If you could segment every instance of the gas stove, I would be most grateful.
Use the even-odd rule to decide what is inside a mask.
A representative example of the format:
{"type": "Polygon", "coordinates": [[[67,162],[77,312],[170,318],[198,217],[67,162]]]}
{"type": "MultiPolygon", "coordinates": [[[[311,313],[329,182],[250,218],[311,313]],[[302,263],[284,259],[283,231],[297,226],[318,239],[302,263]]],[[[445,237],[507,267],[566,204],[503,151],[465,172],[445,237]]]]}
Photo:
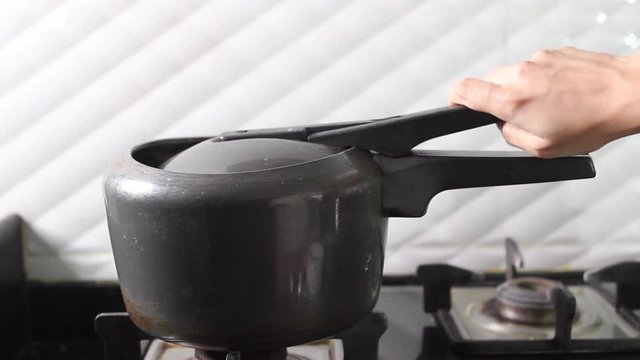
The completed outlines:
{"type": "MultiPolygon", "coordinates": [[[[353,328],[319,342],[290,347],[285,354],[249,354],[200,352],[154,339],[134,326],[124,309],[117,284],[93,283],[42,283],[26,281],[20,256],[22,247],[0,238],[0,263],[6,266],[4,274],[15,274],[0,282],[0,340],[3,359],[67,359],[145,360],[150,359],[180,360],[205,359],[246,360],[253,359],[361,360],[506,359],[640,359],[640,320],[636,313],[640,306],[640,262],[624,262],[586,272],[518,273],[523,259],[513,241],[507,241],[507,273],[479,273],[445,264],[422,265],[414,276],[386,278],[374,311],[353,328]]],[[[19,222],[11,221],[11,236],[20,241],[19,222]]]]}
{"type": "Polygon", "coordinates": [[[135,327],[125,313],[102,314],[96,318],[96,328],[106,346],[107,360],[188,360],[240,360],[322,359],[333,360],[418,359],[479,359],[499,357],[518,358],[576,358],[623,359],[640,356],[640,321],[633,312],[640,303],[640,279],[633,275],[640,274],[640,262],[626,262],[582,273],[558,273],[518,274],[518,267],[522,267],[523,259],[515,242],[506,239],[507,274],[482,274],[444,264],[423,265],[419,268],[416,277],[395,280],[395,285],[390,284],[383,286],[376,310],[355,327],[331,338],[314,343],[291,347],[286,352],[265,354],[219,353],[195,350],[151,339],[135,327]],[[140,354],[140,343],[143,339],[151,341],[144,354],[140,354]]]}

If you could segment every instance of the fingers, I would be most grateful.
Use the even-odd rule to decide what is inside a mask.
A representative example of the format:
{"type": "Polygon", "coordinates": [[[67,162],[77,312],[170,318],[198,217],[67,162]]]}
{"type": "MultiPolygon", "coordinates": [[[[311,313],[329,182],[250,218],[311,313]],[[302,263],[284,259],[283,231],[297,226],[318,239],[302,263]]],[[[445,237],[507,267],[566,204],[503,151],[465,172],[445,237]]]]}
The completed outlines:
{"type": "Polygon", "coordinates": [[[490,113],[504,120],[506,116],[504,104],[509,97],[508,90],[498,84],[473,78],[468,78],[463,80],[453,87],[450,93],[449,98],[450,103],[459,104],[475,110],[490,113]]]}
{"type": "Polygon", "coordinates": [[[488,73],[483,79],[485,81],[501,85],[503,85],[516,82],[518,78],[518,72],[517,65],[510,65],[497,68],[488,73]]]}
{"type": "Polygon", "coordinates": [[[566,46],[552,50],[541,50],[536,52],[531,58],[532,61],[541,64],[546,64],[559,61],[565,62],[570,61],[595,61],[599,63],[608,63],[614,56],[610,54],[603,53],[578,49],[570,46],[566,46]]]}
{"type": "Polygon", "coordinates": [[[559,48],[555,51],[566,54],[574,54],[585,53],[585,51],[583,50],[578,49],[572,46],[565,46],[560,48],[559,48]]]}
{"type": "MultiPolygon", "coordinates": [[[[500,95],[496,92],[504,91],[500,86],[496,84],[475,79],[465,79],[453,89],[450,98],[451,103],[461,104],[475,110],[491,113],[502,119],[506,116],[503,109],[509,101],[504,101],[504,95],[500,95]]],[[[506,142],[513,146],[517,147],[530,153],[537,157],[544,158],[551,158],[559,156],[553,147],[553,142],[538,136],[513,124],[514,123],[504,122],[498,126],[506,142]]]]}
{"type": "Polygon", "coordinates": [[[506,142],[513,146],[517,147],[530,153],[537,157],[544,158],[551,158],[559,156],[553,147],[551,142],[516,126],[510,123],[504,123],[500,129],[506,142]]]}

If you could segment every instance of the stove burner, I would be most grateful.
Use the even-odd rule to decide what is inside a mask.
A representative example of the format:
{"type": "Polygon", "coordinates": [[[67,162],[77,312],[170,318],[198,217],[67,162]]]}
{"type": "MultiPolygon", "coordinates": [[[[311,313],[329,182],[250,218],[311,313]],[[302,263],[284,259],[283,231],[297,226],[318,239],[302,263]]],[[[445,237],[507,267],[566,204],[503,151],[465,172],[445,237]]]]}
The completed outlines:
{"type": "MultiPolygon", "coordinates": [[[[554,317],[545,324],[535,324],[512,321],[503,317],[500,313],[501,303],[494,297],[488,298],[489,289],[479,291],[475,288],[453,289],[456,298],[454,307],[458,313],[463,313],[467,316],[468,322],[474,324],[483,336],[490,338],[494,336],[486,332],[487,330],[499,338],[503,337],[513,339],[527,339],[532,340],[553,339],[555,335],[556,314],[554,310],[549,313],[554,317]]],[[[571,323],[573,336],[581,338],[590,336],[598,331],[603,323],[598,315],[587,311],[581,313],[581,317],[575,316],[571,323]]],[[[588,296],[593,295],[587,290],[580,288],[571,287],[570,291],[578,296],[588,296]]],[[[590,301],[587,306],[587,310],[591,310],[590,301]]],[[[577,307],[576,312],[581,308],[577,307]]],[[[477,336],[474,329],[474,336],[477,336]]]]}
{"type": "Polygon", "coordinates": [[[525,354],[538,357],[543,354],[564,354],[579,355],[596,353],[609,354],[637,353],[640,349],[640,322],[636,314],[640,307],[640,286],[636,274],[640,273],[640,262],[623,262],[582,274],[576,273],[549,273],[518,277],[517,270],[525,264],[516,243],[508,238],[505,243],[507,267],[506,278],[501,284],[499,275],[477,273],[464,269],[444,264],[421,265],[418,269],[418,278],[423,286],[424,310],[434,316],[437,324],[444,332],[451,345],[457,352],[473,355],[506,355],[525,354]]]}
{"type": "Polygon", "coordinates": [[[195,353],[196,359],[201,360],[288,360],[287,351],[286,349],[270,350],[266,351],[244,352],[246,351],[226,352],[209,351],[196,349],[195,353]]]}
{"type": "Polygon", "coordinates": [[[554,302],[551,294],[553,289],[565,287],[562,283],[548,279],[532,277],[522,277],[506,281],[497,287],[497,297],[488,301],[490,302],[485,306],[489,312],[495,311],[497,316],[504,321],[535,326],[546,326],[555,324],[556,318],[554,302]]]}

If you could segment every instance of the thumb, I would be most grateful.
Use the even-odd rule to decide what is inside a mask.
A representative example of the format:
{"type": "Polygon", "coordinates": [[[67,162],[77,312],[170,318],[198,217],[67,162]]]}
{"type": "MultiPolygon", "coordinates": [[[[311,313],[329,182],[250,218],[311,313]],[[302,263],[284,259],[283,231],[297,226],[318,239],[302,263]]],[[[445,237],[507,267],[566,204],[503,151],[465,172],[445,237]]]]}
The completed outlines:
{"type": "Polygon", "coordinates": [[[506,89],[500,85],[494,83],[481,80],[474,78],[466,78],[453,87],[449,95],[449,102],[462,105],[475,110],[490,113],[504,120],[504,114],[502,110],[504,108],[503,104],[505,97],[506,89]]]}

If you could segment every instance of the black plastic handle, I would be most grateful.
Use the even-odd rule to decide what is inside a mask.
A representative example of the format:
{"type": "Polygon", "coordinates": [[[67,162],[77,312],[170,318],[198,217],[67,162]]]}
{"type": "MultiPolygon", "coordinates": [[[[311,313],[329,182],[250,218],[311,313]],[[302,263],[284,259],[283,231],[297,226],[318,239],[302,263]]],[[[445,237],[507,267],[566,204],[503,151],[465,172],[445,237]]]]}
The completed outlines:
{"type": "Polygon", "coordinates": [[[530,156],[522,152],[457,152],[435,151],[413,151],[411,155],[400,158],[394,158],[381,155],[374,156],[374,160],[378,163],[383,173],[382,188],[383,215],[390,217],[419,217],[425,214],[430,200],[441,191],[452,189],[547,182],[589,178],[595,177],[595,169],[591,158],[585,155],[552,159],[541,159],[530,156]]]}
{"type": "Polygon", "coordinates": [[[263,129],[240,130],[225,132],[216,137],[216,141],[226,141],[255,138],[276,138],[302,141],[306,141],[311,134],[337,129],[356,126],[369,123],[370,121],[348,122],[334,123],[310,125],[306,125],[291,127],[267,128],[263,129]]]}
{"type": "Polygon", "coordinates": [[[337,146],[354,146],[373,151],[389,156],[397,157],[405,155],[418,144],[433,138],[495,123],[499,123],[502,121],[491,114],[479,112],[463,107],[449,107],[404,115],[394,116],[386,119],[374,120],[364,124],[318,132],[309,135],[308,141],[337,146]]]}

